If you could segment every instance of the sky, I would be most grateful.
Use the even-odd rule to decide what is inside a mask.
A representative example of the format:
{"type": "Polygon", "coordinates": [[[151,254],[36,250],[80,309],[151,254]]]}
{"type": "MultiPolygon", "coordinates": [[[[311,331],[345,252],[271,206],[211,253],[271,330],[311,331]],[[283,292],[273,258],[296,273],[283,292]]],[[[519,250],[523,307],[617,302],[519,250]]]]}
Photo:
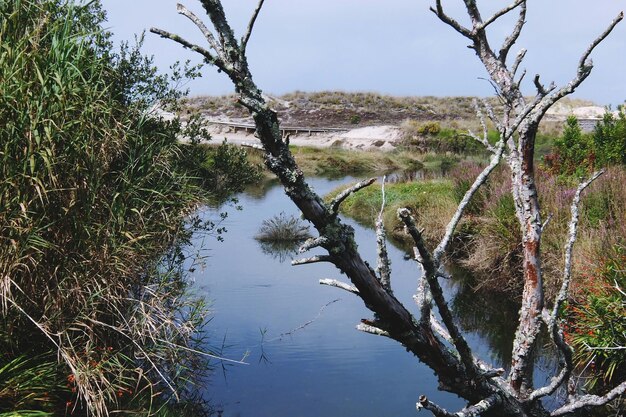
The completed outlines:
{"type": "MultiPolygon", "coordinates": [[[[249,65],[259,87],[268,94],[282,94],[294,91],[323,91],[330,90],[375,92],[400,96],[490,96],[495,92],[486,79],[487,74],[473,51],[467,48],[468,40],[440,21],[429,9],[435,0],[266,0],[247,48],[249,65]]],[[[529,0],[527,22],[520,38],[509,54],[512,60],[519,49],[526,48],[528,52],[520,68],[528,71],[523,90],[527,96],[535,93],[532,83],[534,74],[539,74],[546,85],[553,81],[562,86],[574,76],[580,55],[621,10],[626,10],[626,0],[529,0]]],[[[176,33],[203,46],[204,37],[191,22],[176,12],[176,0],[101,0],[108,15],[107,27],[113,32],[115,41],[129,40],[153,26],[176,33]]],[[[594,71],[573,97],[592,100],[599,105],[618,105],[626,101],[626,20],[593,52],[594,71]]],[[[156,65],[165,72],[176,60],[200,63],[201,57],[168,40],[147,32],[143,52],[154,56],[156,65]]],[[[202,78],[189,84],[191,95],[219,95],[235,92],[228,78],[206,65],[202,78]]],[[[222,0],[226,15],[239,38],[244,32],[257,0],[222,0]]],[[[491,26],[490,44],[496,48],[512,28],[515,15],[491,26]]],[[[467,23],[462,0],[444,0],[443,5],[457,20],[467,23]]],[[[509,1],[479,0],[483,16],[509,4],[509,1]]],[[[180,0],[183,4],[204,18],[203,10],[198,0],[180,0]]]]}

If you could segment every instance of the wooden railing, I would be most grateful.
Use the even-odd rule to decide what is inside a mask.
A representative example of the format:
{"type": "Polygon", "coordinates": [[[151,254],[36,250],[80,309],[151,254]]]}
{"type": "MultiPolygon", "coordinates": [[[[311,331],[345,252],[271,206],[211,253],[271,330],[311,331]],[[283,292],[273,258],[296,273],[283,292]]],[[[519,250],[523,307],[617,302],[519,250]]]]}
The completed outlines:
{"type": "MultiPolygon", "coordinates": [[[[320,127],[285,126],[281,126],[280,128],[282,136],[284,137],[288,134],[296,134],[305,133],[309,135],[313,133],[345,132],[351,130],[348,128],[320,127]]],[[[256,128],[254,124],[230,122],[208,120],[208,124],[223,126],[229,128],[232,132],[243,131],[247,133],[254,133],[256,128]]]]}

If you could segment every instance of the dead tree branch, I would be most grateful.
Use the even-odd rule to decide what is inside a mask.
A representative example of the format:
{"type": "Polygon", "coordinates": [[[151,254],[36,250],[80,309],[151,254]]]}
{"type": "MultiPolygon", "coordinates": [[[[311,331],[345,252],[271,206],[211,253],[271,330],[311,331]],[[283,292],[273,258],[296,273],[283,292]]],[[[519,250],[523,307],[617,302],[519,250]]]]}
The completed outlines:
{"type": "Polygon", "coordinates": [[[324,262],[331,262],[332,264],[332,259],[330,256],[324,255],[320,255],[316,256],[313,256],[313,257],[297,259],[292,261],[292,265],[295,266],[315,263],[324,262]]]}
{"type": "Polygon", "coordinates": [[[331,202],[329,206],[331,214],[338,215],[340,205],[352,194],[372,184],[376,181],[376,178],[370,178],[370,179],[359,182],[338,194],[331,202]]]}
{"type": "Polygon", "coordinates": [[[363,323],[359,323],[356,327],[357,330],[375,335],[387,337],[391,337],[390,333],[384,330],[374,326],[361,322],[363,323]]]}
{"type": "Polygon", "coordinates": [[[391,292],[391,262],[388,255],[386,240],[386,234],[384,228],[383,213],[386,202],[385,197],[385,186],[386,176],[382,179],[381,192],[381,196],[382,200],[381,204],[381,208],[375,223],[377,248],[377,271],[381,284],[387,291],[391,292]]]}
{"type": "Polygon", "coordinates": [[[188,10],[185,6],[179,3],[177,5],[177,9],[178,13],[186,17],[194,23],[199,29],[213,50],[217,52],[220,50],[218,43],[211,32],[206,26],[203,21],[192,12],[188,10]]]}
{"type": "MultiPolygon", "coordinates": [[[[508,54],[511,48],[517,41],[520,35],[522,30],[525,23],[527,8],[527,2],[523,0],[520,4],[520,9],[517,21],[512,32],[505,40],[502,45],[498,54],[498,59],[505,65],[508,54]]],[[[512,75],[514,75],[516,71],[512,71],[512,75]]],[[[523,57],[525,51],[520,59],[520,62],[523,57]]]]}
{"type": "Polygon", "coordinates": [[[571,216],[568,229],[569,231],[568,240],[565,251],[564,261],[563,282],[554,304],[550,318],[549,326],[555,326],[557,322],[557,318],[563,304],[569,294],[569,289],[571,281],[571,275],[573,256],[573,248],[576,241],[577,235],[579,215],[579,208],[582,192],[594,182],[599,177],[604,174],[605,170],[601,170],[594,173],[588,180],[581,183],[577,189],[570,208],[571,216]]]}
{"type": "Polygon", "coordinates": [[[159,29],[155,28],[151,28],[151,32],[159,35],[164,38],[169,39],[181,45],[186,48],[198,53],[204,57],[206,62],[215,65],[222,70],[222,61],[218,58],[214,56],[207,50],[186,40],[178,35],[159,29]]]}
{"type": "Polygon", "coordinates": [[[304,253],[314,248],[322,246],[329,241],[328,240],[328,239],[322,236],[320,237],[307,239],[299,248],[298,251],[300,253],[304,253]]]}
{"type": "Polygon", "coordinates": [[[342,289],[351,293],[358,295],[359,293],[358,289],[355,287],[340,281],[332,279],[322,279],[318,282],[322,285],[326,285],[342,289]]]}
{"type": "Polygon", "coordinates": [[[494,22],[498,19],[511,11],[519,6],[520,4],[525,3],[525,0],[517,0],[507,7],[500,10],[495,13],[489,18],[476,26],[475,30],[483,30],[489,25],[494,22]]]}
{"type": "Polygon", "coordinates": [[[564,406],[557,409],[550,414],[552,417],[556,417],[569,414],[585,408],[596,407],[604,405],[616,399],[626,392],[626,380],[603,396],[591,395],[585,395],[578,397],[564,406]]]}
{"type": "Polygon", "coordinates": [[[438,274],[439,261],[432,256],[426,247],[425,243],[421,234],[417,228],[415,222],[408,209],[398,209],[398,215],[405,225],[408,232],[414,241],[421,257],[426,279],[435,304],[446,328],[449,333],[453,343],[459,354],[468,374],[478,378],[479,373],[475,363],[473,355],[469,346],[459,330],[453,319],[452,314],[448,306],[437,278],[438,274]]]}
{"type": "Polygon", "coordinates": [[[565,249],[563,279],[561,288],[556,298],[551,314],[548,316],[547,312],[544,312],[544,319],[553,340],[565,360],[565,364],[557,376],[551,380],[550,384],[534,391],[530,395],[528,400],[532,402],[544,396],[550,395],[556,391],[562,384],[567,384],[570,376],[573,370],[572,349],[566,341],[561,328],[558,323],[558,316],[562,306],[569,294],[569,289],[571,281],[572,257],[573,248],[576,240],[579,215],[579,209],[581,194],[591,183],[605,172],[602,170],[593,174],[588,180],[581,183],[577,189],[570,208],[571,213],[571,217],[568,228],[569,232],[568,241],[565,249]]]}
{"type": "MultiPolygon", "coordinates": [[[[525,49],[521,49],[518,53],[514,62],[512,66],[511,67],[511,73],[514,77],[517,72],[517,71],[527,52],[527,50],[525,49]]],[[[517,84],[519,85],[523,76],[518,80],[517,84]]]]}
{"type": "Polygon", "coordinates": [[[256,20],[264,4],[264,0],[260,0],[256,7],[250,20],[245,34],[242,38],[241,43],[241,53],[245,53],[247,45],[251,36],[256,20]]]}
{"type": "Polygon", "coordinates": [[[495,153],[491,158],[490,164],[480,173],[459,204],[455,213],[446,228],[446,232],[443,238],[433,253],[433,258],[436,263],[440,263],[441,259],[448,247],[452,237],[462,217],[467,206],[477,191],[486,181],[489,176],[500,162],[504,149],[504,142],[501,138],[495,149],[495,153]]]}
{"type": "Polygon", "coordinates": [[[449,412],[443,408],[432,402],[425,396],[420,396],[419,402],[415,404],[418,411],[425,409],[431,411],[435,417],[475,417],[490,410],[501,402],[501,398],[496,393],[490,396],[473,405],[454,413],[449,412]]]}

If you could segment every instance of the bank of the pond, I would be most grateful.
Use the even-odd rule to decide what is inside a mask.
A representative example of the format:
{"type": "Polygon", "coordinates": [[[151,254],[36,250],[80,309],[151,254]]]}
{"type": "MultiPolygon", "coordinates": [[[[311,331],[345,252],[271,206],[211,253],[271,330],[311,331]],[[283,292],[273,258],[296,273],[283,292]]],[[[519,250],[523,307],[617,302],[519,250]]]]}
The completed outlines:
{"type": "MultiPolygon", "coordinates": [[[[434,157],[430,157],[411,151],[404,150],[382,151],[347,149],[336,147],[319,148],[292,146],[291,151],[299,167],[306,176],[318,176],[339,178],[349,175],[365,175],[375,173],[384,173],[398,171],[415,171],[423,169],[426,161],[434,169],[442,164],[434,157]]],[[[246,148],[250,164],[257,167],[263,171],[267,177],[274,177],[264,166],[262,151],[254,148],[246,148]]],[[[438,160],[444,160],[445,156],[438,160]]]]}
{"type": "MultiPolygon", "coordinates": [[[[397,218],[397,210],[406,207],[412,211],[420,228],[424,228],[424,236],[431,242],[443,236],[447,220],[452,216],[456,208],[455,188],[451,180],[443,178],[420,181],[389,183],[385,183],[385,202],[383,218],[387,233],[399,241],[405,243],[409,242],[410,238],[404,231],[403,223],[397,218]]],[[[379,182],[352,195],[342,204],[340,209],[342,213],[369,227],[373,227],[378,214],[382,206],[382,189],[379,182]]],[[[338,188],[327,195],[327,199],[331,199],[344,189],[338,188]]]]}
{"type": "MultiPolygon", "coordinates": [[[[626,242],[626,193],[623,186],[626,181],[626,168],[613,167],[587,191],[582,201],[578,240],[574,250],[574,285],[577,291],[570,297],[568,310],[571,331],[567,335],[569,341],[579,348],[576,358],[581,369],[592,365],[602,373],[589,380],[596,384],[600,380],[609,384],[626,364],[623,349],[607,349],[590,355],[586,346],[604,346],[613,348],[626,345],[626,334],[618,329],[626,328],[625,298],[621,290],[626,287],[625,264],[626,242]],[[612,318],[606,321],[602,312],[612,318]]],[[[521,235],[516,219],[508,172],[502,167],[496,171],[470,204],[456,234],[451,260],[469,270],[474,277],[481,277],[473,283],[476,290],[486,294],[500,293],[508,297],[517,297],[521,292],[521,254],[519,246],[521,235]]],[[[443,235],[446,226],[462,197],[481,169],[479,165],[461,162],[445,178],[385,184],[386,205],[384,211],[385,227],[389,235],[405,244],[409,241],[396,214],[399,207],[409,207],[414,214],[427,239],[434,244],[443,235]]],[[[553,299],[560,286],[563,267],[563,253],[568,234],[571,201],[577,184],[574,179],[558,177],[538,168],[538,190],[545,216],[550,214],[551,220],[542,240],[543,266],[547,300],[553,299]]],[[[342,213],[365,225],[372,226],[381,208],[382,192],[380,184],[375,184],[350,196],[341,206],[342,213]]],[[[343,187],[329,193],[328,199],[341,191],[343,187]]]]}

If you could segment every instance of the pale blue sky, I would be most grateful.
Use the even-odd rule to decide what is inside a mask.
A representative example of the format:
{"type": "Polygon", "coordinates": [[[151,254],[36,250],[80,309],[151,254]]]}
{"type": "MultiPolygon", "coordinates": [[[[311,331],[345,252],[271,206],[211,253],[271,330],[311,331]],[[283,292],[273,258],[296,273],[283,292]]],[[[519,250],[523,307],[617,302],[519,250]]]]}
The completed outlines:
{"type": "MultiPolygon", "coordinates": [[[[434,0],[266,0],[248,48],[249,61],[257,84],[267,93],[280,94],[296,90],[311,91],[327,90],[370,91],[396,95],[434,95],[438,96],[491,95],[493,90],[483,78],[486,74],[473,52],[466,48],[467,40],[439,21],[428,9],[434,0]]],[[[531,83],[534,73],[540,73],[544,82],[566,83],[574,74],[580,54],[620,11],[626,9],[626,0],[529,0],[526,28],[511,53],[511,59],[522,46],[529,50],[522,67],[528,70],[526,94],[534,94],[531,83]]],[[[116,34],[116,40],[128,39],[152,26],[175,32],[201,43],[202,36],[191,22],[176,13],[176,0],[101,0],[109,14],[109,28],[116,34]]],[[[595,66],[593,73],[574,96],[590,99],[601,105],[623,103],[626,98],[626,22],[622,22],[613,33],[592,55],[595,66]]],[[[154,55],[158,66],[166,70],[173,61],[190,58],[198,63],[201,59],[173,42],[146,33],[145,53],[154,55]]],[[[228,93],[234,91],[226,76],[207,66],[202,79],[190,85],[192,95],[228,93]]],[[[225,11],[236,31],[241,35],[257,0],[223,0],[225,11]]],[[[513,23],[510,19],[493,28],[492,45],[497,45],[513,23]]],[[[443,2],[452,15],[463,21],[463,1],[448,0],[443,2]]],[[[510,1],[483,0],[480,5],[490,11],[507,5],[510,1]]],[[[203,11],[198,0],[182,0],[183,4],[202,17],[203,11]]]]}

